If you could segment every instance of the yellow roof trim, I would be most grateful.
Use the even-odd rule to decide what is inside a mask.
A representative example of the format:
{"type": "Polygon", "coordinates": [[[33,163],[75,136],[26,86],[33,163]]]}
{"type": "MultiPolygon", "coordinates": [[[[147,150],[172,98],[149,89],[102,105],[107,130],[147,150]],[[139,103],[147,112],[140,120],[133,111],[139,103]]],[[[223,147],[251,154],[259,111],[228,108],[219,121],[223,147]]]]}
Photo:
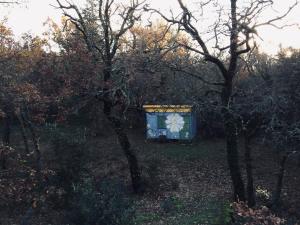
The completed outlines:
{"type": "Polygon", "coordinates": [[[170,112],[178,113],[181,112],[190,112],[193,110],[190,108],[148,108],[146,109],[145,110],[145,111],[150,113],[154,113],[163,112],[161,113],[170,112]]]}
{"type": "Polygon", "coordinates": [[[143,105],[144,110],[145,109],[150,108],[191,108],[194,106],[190,105],[143,105]]]}
{"type": "Polygon", "coordinates": [[[144,108],[146,112],[191,112],[193,107],[194,106],[188,105],[144,105],[143,108],[144,108]]]}

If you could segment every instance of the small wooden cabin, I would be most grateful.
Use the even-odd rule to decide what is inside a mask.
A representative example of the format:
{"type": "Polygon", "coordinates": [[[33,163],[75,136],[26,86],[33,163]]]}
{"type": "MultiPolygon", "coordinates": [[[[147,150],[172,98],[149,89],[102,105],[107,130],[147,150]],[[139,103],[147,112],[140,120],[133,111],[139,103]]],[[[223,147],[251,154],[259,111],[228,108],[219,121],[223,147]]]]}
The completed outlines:
{"type": "Polygon", "coordinates": [[[147,129],[147,139],[155,139],[163,137],[169,139],[186,140],[190,140],[194,138],[196,134],[196,119],[194,111],[193,106],[189,105],[144,105],[143,107],[146,113],[147,129]]]}

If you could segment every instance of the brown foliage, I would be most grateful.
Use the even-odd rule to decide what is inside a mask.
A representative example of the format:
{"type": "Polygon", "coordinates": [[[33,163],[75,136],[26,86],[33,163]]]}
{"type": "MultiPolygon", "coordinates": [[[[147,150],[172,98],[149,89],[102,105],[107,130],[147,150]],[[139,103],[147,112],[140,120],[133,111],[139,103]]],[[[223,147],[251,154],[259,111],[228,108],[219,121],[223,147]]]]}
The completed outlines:
{"type": "Polygon", "coordinates": [[[259,208],[253,209],[254,208],[249,208],[245,202],[237,202],[233,203],[233,204],[235,224],[254,225],[258,224],[267,225],[279,225],[284,224],[285,220],[282,218],[276,216],[265,206],[263,206],[259,208]]]}

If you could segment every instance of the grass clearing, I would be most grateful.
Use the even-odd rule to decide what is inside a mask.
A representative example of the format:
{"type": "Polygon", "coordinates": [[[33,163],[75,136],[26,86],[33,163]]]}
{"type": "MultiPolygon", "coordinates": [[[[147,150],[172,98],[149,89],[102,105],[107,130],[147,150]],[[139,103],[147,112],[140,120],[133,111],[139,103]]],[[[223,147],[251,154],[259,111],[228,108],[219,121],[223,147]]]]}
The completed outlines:
{"type": "MultiPolygon", "coordinates": [[[[192,143],[176,142],[161,143],[146,140],[142,132],[130,131],[130,137],[132,148],[136,151],[142,170],[142,174],[147,182],[147,189],[145,195],[137,196],[129,195],[136,211],[134,225],[203,225],[226,225],[230,219],[231,209],[229,204],[232,196],[231,183],[226,161],[225,143],[223,139],[207,140],[196,139],[192,143]]],[[[116,179],[124,182],[130,193],[130,179],[127,162],[119,146],[116,136],[112,134],[98,137],[86,136],[84,127],[61,128],[54,128],[54,133],[65,136],[71,142],[85,142],[84,149],[88,156],[87,170],[96,180],[111,179],[116,179]]],[[[276,174],[274,162],[264,160],[269,157],[266,151],[255,147],[253,152],[254,160],[254,172],[261,175],[255,177],[255,185],[263,187],[272,191],[274,177],[269,174],[276,174]]],[[[297,170],[287,170],[285,196],[295,209],[299,203],[299,196],[295,190],[300,186],[296,176],[297,170]]],[[[49,167],[56,164],[51,143],[53,132],[52,128],[41,135],[41,147],[44,165],[49,167]]],[[[13,138],[18,140],[15,148],[23,152],[21,139],[19,133],[15,132],[13,138]]],[[[43,217],[37,219],[40,225],[64,225],[66,224],[53,222],[43,223],[43,217]]],[[[46,209],[45,216],[59,213],[52,209],[46,209]]],[[[57,220],[49,217],[48,221],[57,220]]],[[[242,147],[240,156],[243,157],[242,147]]],[[[18,211],[18,215],[25,213],[18,211]]]]}
{"type": "Polygon", "coordinates": [[[135,224],[149,224],[153,225],[157,224],[176,225],[190,225],[194,224],[201,225],[225,225],[230,223],[232,210],[228,202],[215,199],[203,199],[197,198],[190,200],[184,200],[177,198],[172,197],[162,200],[159,208],[156,213],[151,212],[145,213],[138,213],[135,220],[135,224]]]}
{"type": "Polygon", "coordinates": [[[212,160],[218,158],[222,158],[224,154],[224,145],[222,141],[218,140],[214,143],[210,141],[201,141],[197,140],[190,144],[182,143],[174,143],[162,145],[162,155],[170,159],[177,160],[193,161],[198,160],[212,160]]]}

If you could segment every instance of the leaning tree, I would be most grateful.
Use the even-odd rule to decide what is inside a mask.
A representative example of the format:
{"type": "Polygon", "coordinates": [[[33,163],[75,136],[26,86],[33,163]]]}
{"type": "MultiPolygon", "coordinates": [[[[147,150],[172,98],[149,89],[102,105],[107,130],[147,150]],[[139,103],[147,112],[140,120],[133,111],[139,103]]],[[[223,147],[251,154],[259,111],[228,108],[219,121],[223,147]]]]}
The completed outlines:
{"type": "Polygon", "coordinates": [[[279,15],[272,9],[275,3],[271,0],[260,0],[240,1],[236,0],[224,1],[213,0],[199,1],[197,5],[198,9],[192,11],[187,4],[182,0],[178,0],[180,8],[180,14],[176,16],[172,13],[172,15],[168,16],[155,9],[149,9],[150,11],[158,13],[163,19],[172,24],[177,25],[179,30],[188,34],[192,38],[192,43],[178,43],[182,46],[200,56],[217,67],[222,81],[212,84],[218,87],[221,100],[221,111],[226,137],[227,159],[231,177],[235,199],[246,200],[245,189],[240,167],[237,140],[237,126],[234,109],[235,82],[237,77],[239,61],[243,55],[250,53],[256,46],[255,38],[259,37],[258,32],[259,28],[265,26],[273,26],[278,28],[282,28],[287,25],[282,25],[281,22],[296,6],[297,2],[290,6],[287,11],[279,15]],[[210,18],[217,18],[213,22],[206,19],[207,13],[210,18]],[[274,17],[270,17],[270,11],[274,13],[274,17]]]}
{"type": "Polygon", "coordinates": [[[116,110],[120,113],[115,114],[113,110],[117,105],[119,109],[126,108],[128,98],[126,93],[127,81],[127,75],[126,68],[116,68],[122,40],[135,23],[140,20],[143,3],[136,0],[131,0],[126,3],[115,0],[91,0],[87,1],[87,7],[82,9],[78,6],[67,1],[57,0],[58,6],[62,10],[68,21],[74,24],[76,28],[80,31],[88,49],[92,55],[96,64],[102,64],[102,68],[99,72],[99,76],[103,81],[102,85],[94,96],[103,103],[103,113],[110,123],[118,137],[120,145],[128,161],[132,181],[132,185],[135,192],[139,192],[141,187],[141,177],[137,159],[135,154],[131,147],[129,139],[123,127],[120,112],[121,110],[116,110]]]}

